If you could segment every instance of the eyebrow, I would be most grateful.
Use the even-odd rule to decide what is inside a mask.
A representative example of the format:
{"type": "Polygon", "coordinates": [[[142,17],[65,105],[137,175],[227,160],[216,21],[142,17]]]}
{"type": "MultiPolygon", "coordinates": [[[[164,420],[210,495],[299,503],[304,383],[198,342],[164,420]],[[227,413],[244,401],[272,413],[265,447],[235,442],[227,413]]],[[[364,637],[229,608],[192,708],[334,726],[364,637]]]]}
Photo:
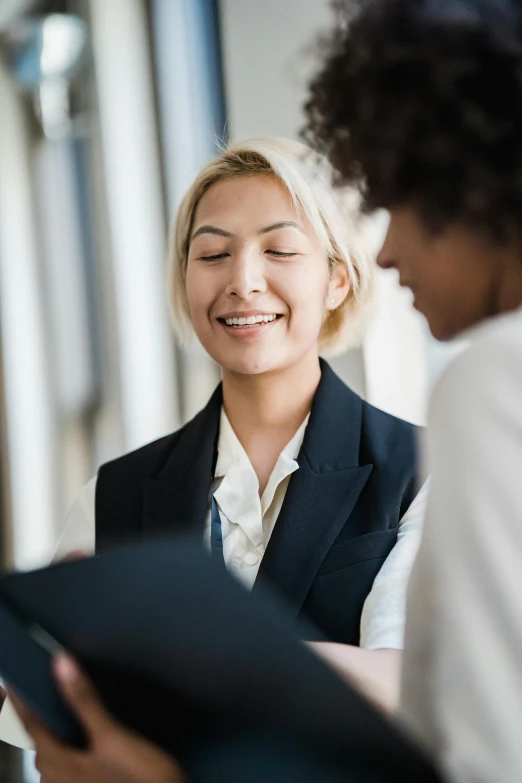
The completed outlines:
{"type": "MultiPolygon", "coordinates": [[[[210,225],[203,225],[192,235],[191,240],[192,241],[197,237],[203,234],[210,234],[230,238],[234,236],[233,234],[217,227],[210,225]]],[[[302,228],[296,221],[282,221],[266,227],[262,229],[258,232],[260,235],[268,233],[282,228],[289,227],[295,228],[304,233],[302,228]]]]}
{"type": "Polygon", "coordinates": [[[258,234],[263,234],[268,233],[272,231],[287,227],[291,227],[295,228],[304,233],[303,229],[297,222],[293,221],[281,221],[260,230],[258,234]]]}
{"type": "Polygon", "coordinates": [[[203,225],[192,235],[191,240],[192,241],[197,237],[202,234],[211,234],[220,236],[228,238],[232,238],[233,234],[217,227],[209,225],[203,225]]]}

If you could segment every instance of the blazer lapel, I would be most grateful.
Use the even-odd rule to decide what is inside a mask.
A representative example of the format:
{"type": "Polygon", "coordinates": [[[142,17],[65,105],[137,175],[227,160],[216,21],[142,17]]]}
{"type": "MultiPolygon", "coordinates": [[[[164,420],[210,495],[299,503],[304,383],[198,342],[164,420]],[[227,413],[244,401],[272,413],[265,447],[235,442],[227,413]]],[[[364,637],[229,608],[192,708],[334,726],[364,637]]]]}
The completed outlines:
{"type": "Polygon", "coordinates": [[[299,470],[292,475],[281,511],[262,561],[256,585],[266,581],[275,586],[286,596],[297,616],[323,560],[348,519],[372,470],[372,465],[359,465],[359,450],[362,419],[362,400],[342,383],[326,363],[322,361],[322,376],[314,401],[302,448],[298,458],[299,470]]]}
{"type": "Polygon", "coordinates": [[[222,389],[220,384],[205,408],[190,422],[186,425],[175,447],[164,466],[157,476],[146,481],[144,487],[143,529],[147,534],[162,531],[192,532],[203,535],[217,452],[217,445],[222,397],[222,389]]]}

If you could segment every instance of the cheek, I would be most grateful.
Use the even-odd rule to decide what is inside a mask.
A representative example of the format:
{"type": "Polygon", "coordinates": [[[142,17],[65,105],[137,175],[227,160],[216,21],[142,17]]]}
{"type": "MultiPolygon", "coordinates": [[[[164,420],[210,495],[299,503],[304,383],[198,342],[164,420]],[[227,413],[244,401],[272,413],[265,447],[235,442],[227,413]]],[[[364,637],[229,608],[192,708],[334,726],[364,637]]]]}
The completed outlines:
{"type": "Polygon", "coordinates": [[[437,257],[433,253],[425,252],[419,247],[418,249],[409,249],[409,252],[401,256],[397,264],[397,269],[401,281],[406,284],[411,284],[412,288],[420,287],[428,293],[437,287],[440,274],[439,263],[437,257]]]}
{"type": "Polygon", "coordinates": [[[459,260],[448,256],[438,258],[433,262],[429,268],[424,271],[424,284],[428,293],[433,292],[433,296],[437,298],[442,304],[446,303],[455,302],[459,307],[465,288],[474,283],[474,276],[463,269],[461,274],[459,260]]]}
{"type": "Polygon", "coordinates": [[[190,312],[193,321],[201,320],[205,316],[212,301],[212,285],[207,276],[197,271],[189,265],[187,269],[185,280],[185,289],[190,312]]]}
{"type": "Polygon", "coordinates": [[[291,318],[290,324],[294,329],[298,329],[302,338],[307,340],[312,337],[317,338],[324,321],[328,296],[328,275],[322,274],[316,269],[309,270],[302,268],[299,275],[294,277],[291,285],[286,287],[286,303],[290,310],[291,318]]]}
{"type": "Polygon", "coordinates": [[[288,295],[288,300],[293,303],[294,308],[305,309],[311,312],[323,312],[328,294],[329,279],[328,271],[321,268],[317,268],[316,264],[311,263],[299,268],[285,283],[285,288],[288,295]]]}

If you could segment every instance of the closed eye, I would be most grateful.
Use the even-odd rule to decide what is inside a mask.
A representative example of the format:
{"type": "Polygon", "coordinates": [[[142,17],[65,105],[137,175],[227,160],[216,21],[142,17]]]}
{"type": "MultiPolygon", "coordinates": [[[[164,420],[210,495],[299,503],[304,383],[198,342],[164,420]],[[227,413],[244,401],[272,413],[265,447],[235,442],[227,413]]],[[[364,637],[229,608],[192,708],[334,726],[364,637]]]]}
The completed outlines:
{"type": "MultiPolygon", "coordinates": [[[[292,257],[298,255],[297,253],[293,252],[287,252],[272,250],[267,250],[266,253],[273,256],[282,258],[285,257],[292,257]]],[[[228,256],[229,256],[229,253],[221,253],[205,256],[201,256],[199,260],[208,261],[212,261],[219,260],[228,256]]]]}
{"type": "Polygon", "coordinates": [[[230,254],[226,253],[218,253],[220,254],[216,254],[207,256],[201,256],[200,259],[206,261],[219,260],[228,256],[230,254]]]}

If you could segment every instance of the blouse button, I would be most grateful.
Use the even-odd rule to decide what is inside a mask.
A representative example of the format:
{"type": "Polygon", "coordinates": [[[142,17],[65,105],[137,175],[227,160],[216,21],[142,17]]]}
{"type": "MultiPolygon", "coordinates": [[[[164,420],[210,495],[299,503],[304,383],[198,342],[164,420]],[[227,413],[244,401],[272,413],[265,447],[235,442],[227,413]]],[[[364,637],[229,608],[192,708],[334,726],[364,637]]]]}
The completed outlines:
{"type": "Polygon", "coordinates": [[[255,553],[251,552],[249,552],[245,555],[244,560],[244,562],[248,565],[255,565],[258,561],[258,557],[255,553]]]}

